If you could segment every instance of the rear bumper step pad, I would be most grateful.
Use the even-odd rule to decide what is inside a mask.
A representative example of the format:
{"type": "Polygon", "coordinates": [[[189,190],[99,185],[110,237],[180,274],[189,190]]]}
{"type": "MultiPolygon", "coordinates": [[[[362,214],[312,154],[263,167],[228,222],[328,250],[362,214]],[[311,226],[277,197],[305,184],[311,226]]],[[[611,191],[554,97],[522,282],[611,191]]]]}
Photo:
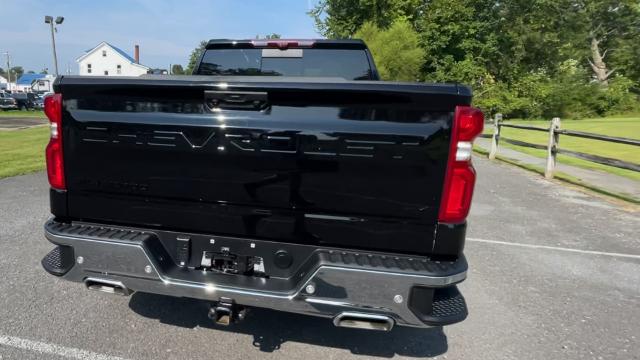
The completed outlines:
{"type": "Polygon", "coordinates": [[[59,246],[42,260],[46,271],[71,281],[82,282],[91,277],[121,283],[129,290],[214,301],[231,299],[238,304],[333,318],[345,312],[366,312],[390,317],[399,325],[419,327],[443,325],[463,320],[466,316],[466,305],[455,284],[465,280],[467,267],[464,257],[452,262],[438,262],[424,258],[318,248],[302,268],[289,281],[290,287],[271,288],[269,284],[279,280],[267,278],[256,279],[244,276],[223,274],[205,274],[200,270],[179,268],[172,262],[168,266],[162,247],[153,231],[86,224],[64,224],[53,221],[45,223],[45,235],[49,241],[59,246]],[[419,296],[415,296],[415,289],[427,289],[419,296]]]}
{"type": "Polygon", "coordinates": [[[41,263],[44,269],[49,273],[56,276],[62,276],[68,272],[72,268],[74,264],[74,260],[73,249],[69,246],[62,246],[58,245],[52,250],[42,259],[41,263]]]}

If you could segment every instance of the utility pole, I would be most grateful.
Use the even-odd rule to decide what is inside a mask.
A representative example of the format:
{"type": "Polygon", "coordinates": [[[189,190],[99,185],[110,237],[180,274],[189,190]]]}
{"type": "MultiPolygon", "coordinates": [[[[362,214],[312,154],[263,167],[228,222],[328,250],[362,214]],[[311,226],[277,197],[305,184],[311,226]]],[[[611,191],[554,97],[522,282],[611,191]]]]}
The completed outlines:
{"type": "Polygon", "coordinates": [[[5,52],[5,53],[7,61],[7,79],[8,83],[7,85],[9,90],[11,91],[11,74],[10,59],[10,55],[8,51],[5,52]]]}
{"type": "Polygon", "coordinates": [[[55,22],[52,16],[45,16],[45,23],[50,24],[51,32],[51,36],[53,52],[53,56],[55,72],[56,78],[59,75],[57,59],[55,40],[55,34],[56,30],[55,25],[59,25],[64,21],[64,17],[59,17],[61,16],[56,17],[55,22]]]}

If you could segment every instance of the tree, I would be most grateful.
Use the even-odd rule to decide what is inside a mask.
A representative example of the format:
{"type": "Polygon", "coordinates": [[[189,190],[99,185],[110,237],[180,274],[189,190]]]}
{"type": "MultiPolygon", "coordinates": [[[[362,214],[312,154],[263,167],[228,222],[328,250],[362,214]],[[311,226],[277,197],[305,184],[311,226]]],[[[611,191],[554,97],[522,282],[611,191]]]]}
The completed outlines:
{"type": "Polygon", "coordinates": [[[489,77],[495,78],[498,74],[490,72],[492,68],[503,69],[498,66],[491,66],[491,62],[499,60],[494,28],[500,26],[490,14],[494,10],[487,0],[432,0],[424,7],[422,15],[416,21],[415,26],[419,33],[421,45],[425,50],[424,78],[432,81],[461,82],[474,86],[475,88],[482,87],[489,77]]]}
{"type": "MultiPolygon", "coordinates": [[[[588,51],[587,60],[597,82],[604,87],[608,86],[610,77],[617,71],[622,70],[615,65],[618,59],[624,58],[633,47],[632,43],[637,43],[640,36],[640,4],[634,0],[575,0],[570,2],[571,10],[570,24],[577,30],[575,38],[577,43],[582,44],[588,51]],[[620,53],[617,60],[615,55],[612,62],[607,62],[607,54],[620,53]]],[[[630,66],[640,66],[640,61],[636,59],[635,64],[630,66]]]]}
{"type": "Polygon", "coordinates": [[[400,19],[395,22],[387,29],[381,29],[372,22],[367,22],[356,32],[355,36],[364,40],[367,44],[374,58],[379,73],[382,79],[386,80],[409,81],[416,81],[420,76],[420,71],[423,61],[423,50],[420,48],[418,35],[406,19],[400,19]]]}
{"type": "Polygon", "coordinates": [[[47,68],[43,68],[40,72],[40,74],[46,74],[44,75],[48,74],[48,70],[47,68]]]}
{"type": "Polygon", "coordinates": [[[171,69],[171,73],[174,75],[185,75],[185,72],[181,64],[173,64],[171,69]]]}
{"type": "Polygon", "coordinates": [[[22,66],[15,66],[11,68],[10,72],[12,81],[14,81],[22,76],[24,73],[25,72],[22,66]]]}
{"type": "MultiPolygon", "coordinates": [[[[611,64],[616,71],[614,74],[623,75],[633,81],[636,91],[640,91],[638,88],[640,85],[640,41],[636,41],[625,39],[623,41],[619,41],[617,45],[607,53],[609,64],[611,64]]],[[[640,35],[636,35],[636,39],[640,38],[640,35]]]]}
{"type": "Polygon", "coordinates": [[[261,39],[281,39],[281,35],[276,33],[271,33],[273,34],[268,34],[263,37],[259,34],[256,34],[255,38],[256,40],[261,39]]]}
{"type": "MultiPolygon", "coordinates": [[[[367,41],[385,78],[407,78],[406,74],[399,75],[406,66],[402,61],[395,61],[393,54],[399,57],[407,50],[398,50],[397,38],[387,38],[386,43],[376,40],[401,19],[417,34],[422,52],[422,66],[416,78],[428,81],[447,82],[460,82],[471,86],[474,91],[474,102],[491,112],[499,111],[508,116],[531,117],[552,115],[585,116],[640,109],[637,95],[640,91],[640,5],[636,0],[347,0],[321,0],[309,14],[316,21],[316,30],[328,37],[362,37],[367,41]]],[[[398,32],[402,40],[403,32],[398,32]]]]}
{"type": "Polygon", "coordinates": [[[351,38],[365,22],[371,22],[375,25],[381,28],[386,28],[400,18],[406,18],[411,24],[414,18],[419,16],[424,0],[322,0],[308,13],[314,20],[318,31],[323,35],[330,38],[351,38]]]}
{"type": "Polygon", "coordinates": [[[204,52],[208,41],[204,40],[199,43],[199,44],[191,53],[189,59],[187,67],[184,73],[189,74],[189,75],[193,73],[193,71],[198,63],[200,58],[204,52]]]}
{"type": "Polygon", "coordinates": [[[18,78],[24,74],[24,70],[22,66],[13,66],[15,67],[11,67],[10,71],[8,73],[5,69],[1,68],[0,69],[0,76],[5,77],[3,78],[9,79],[9,76],[12,82],[15,82],[18,78]]]}

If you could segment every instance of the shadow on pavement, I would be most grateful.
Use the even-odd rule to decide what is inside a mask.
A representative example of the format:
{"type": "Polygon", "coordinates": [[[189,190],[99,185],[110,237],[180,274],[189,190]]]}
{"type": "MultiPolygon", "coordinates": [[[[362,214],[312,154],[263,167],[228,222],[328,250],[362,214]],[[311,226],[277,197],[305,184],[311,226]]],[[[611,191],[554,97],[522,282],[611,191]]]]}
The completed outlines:
{"type": "Polygon", "coordinates": [[[279,350],[282,344],[289,341],[350,350],[354,354],[383,357],[393,357],[395,354],[414,357],[428,357],[440,355],[448,351],[447,339],[441,327],[422,329],[396,327],[389,333],[376,332],[364,330],[337,328],[327,319],[256,308],[250,308],[245,321],[226,327],[216,326],[207,316],[209,303],[195,299],[177,298],[153,294],[135,293],[129,303],[129,307],[139,315],[158,320],[162,323],[188,328],[200,327],[235,333],[248,334],[253,336],[253,345],[266,353],[279,350]]]}

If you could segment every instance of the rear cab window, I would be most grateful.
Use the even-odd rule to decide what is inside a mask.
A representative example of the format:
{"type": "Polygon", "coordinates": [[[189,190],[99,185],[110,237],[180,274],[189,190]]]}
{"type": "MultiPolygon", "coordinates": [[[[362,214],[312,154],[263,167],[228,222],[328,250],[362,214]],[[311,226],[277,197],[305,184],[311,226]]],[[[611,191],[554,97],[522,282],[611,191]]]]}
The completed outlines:
{"type": "Polygon", "coordinates": [[[196,73],[198,75],[207,75],[274,76],[337,77],[349,80],[374,80],[372,68],[366,49],[339,49],[317,48],[289,48],[285,49],[271,48],[214,48],[206,50],[196,73]]]}

